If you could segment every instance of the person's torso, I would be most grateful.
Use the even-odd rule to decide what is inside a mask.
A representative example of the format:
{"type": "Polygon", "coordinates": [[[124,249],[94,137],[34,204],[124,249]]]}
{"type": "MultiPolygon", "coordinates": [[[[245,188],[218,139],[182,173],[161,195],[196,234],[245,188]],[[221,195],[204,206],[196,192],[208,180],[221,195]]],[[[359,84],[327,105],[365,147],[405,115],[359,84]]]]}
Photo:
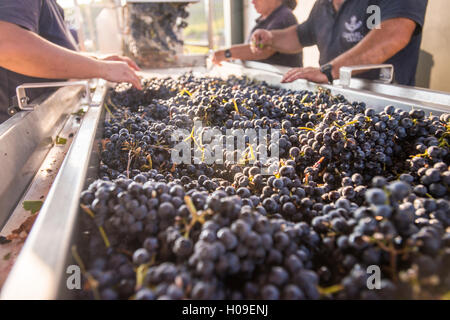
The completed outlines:
{"type": "MultiPolygon", "coordinates": [[[[315,11],[314,22],[314,31],[320,53],[320,65],[327,63],[343,53],[351,49],[363,39],[371,30],[368,26],[368,20],[372,13],[368,13],[367,10],[370,5],[377,5],[378,0],[346,0],[342,5],[338,12],[334,11],[332,0],[319,0],[319,10],[315,11]]],[[[414,34],[409,44],[397,54],[386,62],[394,65],[396,77],[396,82],[413,86],[421,41],[421,33],[418,34],[414,34]]],[[[376,71],[359,75],[359,77],[370,79],[377,79],[380,73],[376,71]]]]}
{"type": "Polygon", "coordinates": [[[44,1],[40,17],[39,26],[39,34],[44,38],[51,42],[72,50],[77,50],[78,48],[76,41],[73,36],[65,21],[64,10],[57,4],[56,0],[48,0],[44,1]]]}
{"type": "MultiPolygon", "coordinates": [[[[280,24],[284,28],[297,24],[297,20],[291,10],[287,6],[282,5],[273,12],[265,19],[258,19],[256,26],[252,30],[250,34],[247,42],[250,42],[251,38],[251,34],[257,29],[261,29],[270,30],[280,29],[280,24]]],[[[302,54],[283,54],[278,52],[268,58],[263,60],[258,61],[261,62],[270,64],[286,66],[291,67],[302,67],[302,54]]]]}
{"type": "MultiPolygon", "coordinates": [[[[77,50],[77,45],[65,23],[63,9],[57,4],[55,0],[44,0],[40,6],[40,12],[35,13],[39,15],[39,20],[37,28],[37,33],[46,40],[71,50],[77,50]]],[[[5,116],[6,110],[11,103],[15,93],[16,87],[24,83],[29,83],[51,81],[51,79],[44,79],[26,76],[0,67],[0,114],[0,123],[5,120],[5,116]]],[[[45,90],[31,90],[27,93],[31,99],[33,99],[45,92],[45,90]]],[[[15,23],[11,19],[6,22],[15,23]]],[[[18,20],[16,24],[21,26],[18,20]]]]}

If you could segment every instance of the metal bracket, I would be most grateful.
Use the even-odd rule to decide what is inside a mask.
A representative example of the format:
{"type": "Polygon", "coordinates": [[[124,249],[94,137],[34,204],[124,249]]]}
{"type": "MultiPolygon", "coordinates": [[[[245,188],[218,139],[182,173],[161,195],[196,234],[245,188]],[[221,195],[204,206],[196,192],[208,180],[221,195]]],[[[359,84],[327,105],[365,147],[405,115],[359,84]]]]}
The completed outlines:
{"type": "Polygon", "coordinates": [[[349,86],[352,78],[352,73],[355,71],[367,71],[376,69],[380,69],[380,76],[379,80],[380,80],[386,83],[392,83],[394,76],[394,66],[391,64],[378,64],[374,65],[367,65],[347,66],[341,67],[339,71],[340,73],[339,81],[339,85],[344,86],[349,86]]]}
{"type": "Polygon", "coordinates": [[[26,94],[26,89],[45,88],[60,87],[77,86],[81,86],[85,87],[86,92],[85,93],[88,105],[91,102],[89,85],[88,81],[72,81],[52,82],[30,83],[25,83],[21,85],[16,88],[16,94],[18,103],[18,107],[19,111],[33,111],[36,104],[29,104],[29,98],[26,94]]]}

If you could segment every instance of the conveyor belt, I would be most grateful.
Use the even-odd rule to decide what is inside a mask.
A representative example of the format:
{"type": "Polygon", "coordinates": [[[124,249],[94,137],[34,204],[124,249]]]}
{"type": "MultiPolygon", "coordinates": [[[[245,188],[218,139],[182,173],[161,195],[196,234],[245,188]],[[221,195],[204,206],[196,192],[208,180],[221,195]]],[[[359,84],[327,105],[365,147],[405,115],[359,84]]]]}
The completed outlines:
{"type": "MultiPolygon", "coordinates": [[[[64,297],[70,297],[70,292],[64,289],[66,281],[66,269],[71,260],[70,253],[70,247],[76,241],[77,219],[79,212],[79,198],[81,190],[95,179],[98,166],[98,142],[102,135],[102,125],[105,114],[102,108],[91,107],[86,114],[79,132],[72,145],[46,201],[18,259],[2,291],[1,299],[54,299],[64,297]]],[[[409,110],[413,107],[420,108],[437,115],[450,111],[448,103],[450,99],[450,94],[427,92],[428,97],[425,102],[417,99],[422,96],[413,88],[408,89],[394,86],[374,85],[376,89],[380,91],[384,88],[392,88],[388,93],[380,93],[368,91],[363,85],[359,88],[324,85],[320,86],[331,90],[333,94],[343,94],[348,100],[364,101],[370,106],[380,110],[387,105],[392,105],[405,110],[409,110]]],[[[215,76],[242,75],[279,87],[295,90],[315,90],[318,85],[306,81],[300,80],[290,84],[280,84],[281,76],[277,70],[269,70],[259,67],[248,68],[241,64],[224,63],[222,67],[218,67],[209,71],[205,68],[187,69],[183,68],[160,70],[148,70],[144,73],[150,76],[164,76],[181,74],[187,71],[203,74],[208,73],[215,76]]],[[[97,103],[101,106],[107,87],[98,87],[97,92],[97,103]]]]}

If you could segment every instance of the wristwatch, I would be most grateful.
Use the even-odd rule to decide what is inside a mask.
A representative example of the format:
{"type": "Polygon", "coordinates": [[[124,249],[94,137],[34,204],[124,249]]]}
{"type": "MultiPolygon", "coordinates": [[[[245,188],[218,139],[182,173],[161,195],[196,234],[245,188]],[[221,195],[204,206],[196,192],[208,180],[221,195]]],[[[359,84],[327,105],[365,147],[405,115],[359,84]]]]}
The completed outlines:
{"type": "Polygon", "coordinates": [[[230,49],[226,49],[224,55],[225,53],[225,58],[229,59],[230,58],[232,57],[231,50],[230,49]]]}
{"type": "Polygon", "coordinates": [[[332,73],[332,69],[333,67],[332,65],[328,63],[320,67],[320,71],[327,76],[328,80],[329,83],[332,84],[334,80],[332,73]]]}

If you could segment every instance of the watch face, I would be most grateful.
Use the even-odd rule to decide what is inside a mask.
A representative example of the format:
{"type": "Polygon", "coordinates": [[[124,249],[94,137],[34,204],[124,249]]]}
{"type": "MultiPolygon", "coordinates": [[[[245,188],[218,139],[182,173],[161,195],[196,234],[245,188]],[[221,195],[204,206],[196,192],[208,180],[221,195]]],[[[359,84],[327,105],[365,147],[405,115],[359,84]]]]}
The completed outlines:
{"type": "Polygon", "coordinates": [[[225,56],[226,58],[230,58],[231,56],[231,51],[230,50],[226,50],[225,52],[225,56]]]}

